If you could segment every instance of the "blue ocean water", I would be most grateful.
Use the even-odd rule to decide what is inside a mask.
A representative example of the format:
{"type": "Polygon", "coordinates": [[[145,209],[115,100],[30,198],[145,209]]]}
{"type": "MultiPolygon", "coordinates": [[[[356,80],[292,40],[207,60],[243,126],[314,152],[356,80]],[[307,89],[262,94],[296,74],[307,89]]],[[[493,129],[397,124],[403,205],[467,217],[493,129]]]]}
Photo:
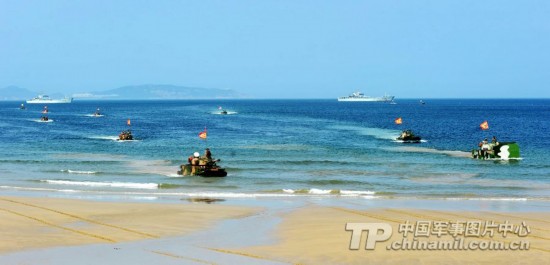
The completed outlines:
{"type": "Polygon", "coordinates": [[[450,100],[427,100],[424,106],[416,100],[398,100],[396,104],[345,102],[333,100],[230,100],[158,101],[76,101],[70,104],[53,104],[48,106],[53,123],[38,122],[44,105],[28,105],[26,110],[19,110],[19,102],[0,102],[0,190],[54,192],[78,196],[82,194],[118,194],[132,196],[208,196],[231,197],[322,196],[346,196],[360,199],[383,198],[432,198],[510,200],[550,200],[550,118],[550,100],[469,100],[454,99],[450,100]],[[202,153],[207,146],[230,174],[225,178],[182,177],[175,174],[179,165],[195,151],[202,153]],[[521,161],[482,161],[469,158],[469,152],[484,138],[490,138],[494,135],[501,141],[517,141],[521,148],[521,161]],[[427,141],[418,144],[405,144],[394,141],[402,129],[412,129],[427,141]],[[124,142],[116,141],[118,133],[126,128],[128,118],[136,141],[124,142]],[[491,129],[482,132],[478,125],[486,119],[491,129]],[[197,134],[207,128],[208,140],[200,140],[197,134]],[[90,116],[97,108],[102,109],[103,117],[90,116]],[[219,115],[218,105],[229,111],[229,115],[219,115]],[[396,125],[393,120],[401,116],[404,124],[396,125]]]}

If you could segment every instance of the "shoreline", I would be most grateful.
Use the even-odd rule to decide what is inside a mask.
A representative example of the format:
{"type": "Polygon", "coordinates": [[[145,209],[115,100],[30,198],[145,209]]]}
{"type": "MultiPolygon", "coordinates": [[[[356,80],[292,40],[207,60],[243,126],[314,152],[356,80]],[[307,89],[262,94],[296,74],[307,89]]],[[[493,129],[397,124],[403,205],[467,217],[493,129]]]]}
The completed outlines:
{"type": "MultiPolygon", "coordinates": [[[[184,260],[191,264],[320,264],[363,264],[368,261],[377,264],[404,264],[441,263],[458,264],[495,263],[510,264],[519,262],[542,263],[550,256],[550,220],[549,208],[539,207],[535,210],[524,207],[525,202],[484,202],[430,201],[364,200],[360,203],[354,203],[349,199],[338,200],[281,198],[275,199],[231,199],[208,204],[173,198],[153,202],[103,201],[84,199],[72,199],[12,196],[0,195],[1,236],[16,240],[0,245],[0,263],[42,264],[43,258],[48,258],[54,264],[71,264],[67,261],[79,256],[104,264],[141,263],[145,260],[159,264],[180,264],[184,260]],[[384,242],[373,251],[365,251],[363,242],[360,250],[349,250],[351,232],[345,230],[346,224],[352,222],[389,223],[395,232],[389,241],[394,241],[400,223],[422,221],[494,221],[503,223],[507,220],[516,225],[526,222],[532,229],[530,234],[523,239],[530,241],[531,249],[524,251],[493,251],[471,250],[453,251],[425,250],[419,251],[387,250],[384,242]]],[[[513,238],[495,238],[497,242],[506,242],[513,238]]]]}

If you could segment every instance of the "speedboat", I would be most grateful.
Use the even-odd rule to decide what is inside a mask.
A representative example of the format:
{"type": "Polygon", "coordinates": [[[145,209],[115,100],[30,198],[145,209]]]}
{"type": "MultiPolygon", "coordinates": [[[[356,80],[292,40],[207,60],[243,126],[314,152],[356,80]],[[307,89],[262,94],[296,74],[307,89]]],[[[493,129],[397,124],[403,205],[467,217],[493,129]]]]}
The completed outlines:
{"type": "Polygon", "coordinates": [[[98,117],[103,116],[100,112],[100,111],[99,107],[93,115],[94,117],[98,117]]]}
{"type": "Polygon", "coordinates": [[[486,144],[489,146],[487,148],[481,147],[478,149],[472,149],[472,158],[477,159],[499,159],[503,160],[516,159],[520,159],[520,150],[519,145],[515,142],[495,142],[497,143],[486,144]]]}
{"type": "Polygon", "coordinates": [[[225,110],[223,110],[219,113],[223,115],[227,115],[229,113],[225,110]]]}
{"type": "Polygon", "coordinates": [[[410,130],[406,130],[401,133],[401,135],[395,140],[401,141],[404,143],[420,143],[421,141],[421,137],[419,136],[414,135],[414,133],[410,130]]]}
{"type": "Polygon", "coordinates": [[[46,116],[42,116],[40,120],[43,121],[49,121],[49,118],[46,116]]]}
{"type": "Polygon", "coordinates": [[[122,131],[119,135],[119,139],[120,141],[133,140],[133,136],[130,130],[124,130],[126,131],[122,131]]]}
{"type": "Polygon", "coordinates": [[[25,110],[26,108],[24,104],[22,103],[20,106],[21,111],[22,110],[25,110]]]}

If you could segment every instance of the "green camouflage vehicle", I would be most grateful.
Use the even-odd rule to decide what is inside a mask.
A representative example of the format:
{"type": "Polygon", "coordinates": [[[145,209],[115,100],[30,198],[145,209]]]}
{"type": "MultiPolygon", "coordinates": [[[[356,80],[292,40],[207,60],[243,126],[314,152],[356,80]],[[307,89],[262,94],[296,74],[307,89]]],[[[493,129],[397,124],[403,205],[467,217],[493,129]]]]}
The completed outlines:
{"type": "Polygon", "coordinates": [[[477,159],[500,159],[504,160],[513,159],[520,159],[520,150],[519,145],[515,142],[500,142],[495,145],[493,144],[489,144],[490,147],[487,149],[483,149],[481,148],[472,150],[472,158],[477,159]]]}

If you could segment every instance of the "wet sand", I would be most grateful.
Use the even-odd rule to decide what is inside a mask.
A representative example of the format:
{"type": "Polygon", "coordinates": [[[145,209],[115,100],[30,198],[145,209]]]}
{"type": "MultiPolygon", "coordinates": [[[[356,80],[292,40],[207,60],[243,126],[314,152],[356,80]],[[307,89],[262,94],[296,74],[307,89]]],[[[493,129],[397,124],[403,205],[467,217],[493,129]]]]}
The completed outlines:
{"type": "MultiPolygon", "coordinates": [[[[11,264],[74,264],[74,258],[94,264],[326,264],[543,264],[550,259],[550,213],[542,211],[534,212],[519,212],[468,210],[417,209],[392,207],[353,206],[344,204],[315,202],[305,200],[249,201],[226,201],[214,204],[181,202],[177,204],[163,203],[146,203],[104,202],[64,199],[17,197],[0,197],[0,235],[3,240],[0,244],[0,263],[11,264]],[[391,243],[402,240],[403,236],[397,229],[408,220],[411,224],[417,221],[463,222],[492,221],[498,224],[508,222],[517,225],[525,222],[531,232],[523,238],[512,233],[505,237],[496,230],[494,237],[461,237],[468,240],[491,241],[506,243],[521,240],[529,242],[529,250],[387,250],[391,243]],[[359,250],[350,250],[351,231],[345,231],[346,223],[387,223],[393,228],[393,234],[389,240],[377,243],[374,250],[365,250],[366,233],[362,233],[359,250]],[[242,206],[229,206],[238,203],[242,206]]],[[[449,235],[439,237],[431,235],[420,240],[448,240],[453,238],[449,235]]],[[[441,203],[450,206],[457,203],[441,203]]]]}
{"type": "Polygon", "coordinates": [[[13,197],[0,197],[0,239],[0,253],[50,247],[105,243],[114,243],[147,239],[156,239],[169,236],[176,236],[207,228],[217,221],[230,218],[236,218],[250,215],[258,210],[253,208],[213,205],[215,204],[182,204],[141,203],[103,202],[66,199],[13,197]]]}

